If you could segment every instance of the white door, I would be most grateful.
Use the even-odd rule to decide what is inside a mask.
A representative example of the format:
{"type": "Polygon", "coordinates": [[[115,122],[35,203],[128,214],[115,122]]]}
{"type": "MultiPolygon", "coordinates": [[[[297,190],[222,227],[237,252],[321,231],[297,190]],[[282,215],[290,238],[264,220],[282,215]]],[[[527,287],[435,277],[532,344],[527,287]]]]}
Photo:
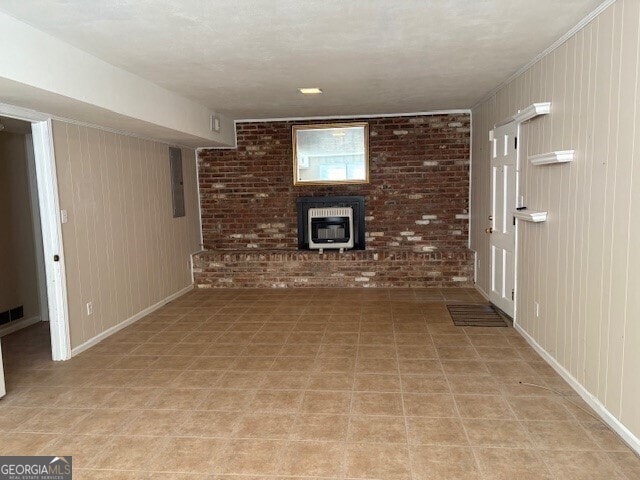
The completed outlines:
{"type": "Polygon", "coordinates": [[[517,126],[514,121],[493,129],[491,139],[491,206],[490,227],[485,230],[490,236],[491,285],[489,296],[492,303],[512,317],[514,312],[515,278],[515,222],[512,212],[516,209],[517,141],[517,126]]]}
{"type": "MultiPolygon", "coordinates": [[[[5,382],[4,377],[4,373],[2,355],[1,345],[0,347],[0,398],[4,397],[6,394],[5,382]]],[[[1,344],[1,338],[0,340],[0,346],[1,344]]]]}

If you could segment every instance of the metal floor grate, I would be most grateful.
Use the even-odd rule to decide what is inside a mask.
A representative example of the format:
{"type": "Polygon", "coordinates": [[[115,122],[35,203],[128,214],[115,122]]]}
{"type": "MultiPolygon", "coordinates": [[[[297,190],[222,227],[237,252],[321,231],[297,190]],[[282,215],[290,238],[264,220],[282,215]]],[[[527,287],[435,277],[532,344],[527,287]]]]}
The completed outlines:
{"type": "Polygon", "coordinates": [[[482,304],[452,304],[447,306],[454,325],[459,326],[494,327],[509,327],[504,318],[492,305],[482,304]]]}

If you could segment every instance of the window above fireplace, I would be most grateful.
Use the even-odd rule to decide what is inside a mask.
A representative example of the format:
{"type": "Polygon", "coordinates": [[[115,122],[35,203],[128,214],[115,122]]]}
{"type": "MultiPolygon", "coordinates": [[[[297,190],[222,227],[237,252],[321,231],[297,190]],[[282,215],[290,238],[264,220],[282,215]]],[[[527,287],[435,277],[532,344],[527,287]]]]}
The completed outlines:
{"type": "Polygon", "coordinates": [[[338,124],[297,125],[292,127],[294,185],[315,184],[346,184],[369,183],[368,123],[344,123],[338,124]]]}

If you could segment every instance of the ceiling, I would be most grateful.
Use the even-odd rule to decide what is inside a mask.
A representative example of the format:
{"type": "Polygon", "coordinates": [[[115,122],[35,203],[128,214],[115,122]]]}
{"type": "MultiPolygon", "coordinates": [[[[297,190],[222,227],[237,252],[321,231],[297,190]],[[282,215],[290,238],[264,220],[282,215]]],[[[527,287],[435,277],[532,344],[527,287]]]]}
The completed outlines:
{"type": "Polygon", "coordinates": [[[218,111],[237,118],[380,114],[468,108],[569,30],[603,1],[600,0],[285,0],[121,0],[110,2],[83,0],[0,0],[0,10],[113,64],[218,111]],[[318,96],[301,96],[296,88],[318,86],[326,92],[318,96]]]}

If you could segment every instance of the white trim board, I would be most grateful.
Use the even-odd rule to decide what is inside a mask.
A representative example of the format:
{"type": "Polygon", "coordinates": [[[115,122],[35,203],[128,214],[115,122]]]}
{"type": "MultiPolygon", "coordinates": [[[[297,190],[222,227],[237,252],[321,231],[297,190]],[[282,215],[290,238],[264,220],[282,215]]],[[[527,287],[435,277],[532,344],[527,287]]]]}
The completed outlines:
{"type": "Polygon", "coordinates": [[[192,284],[174,293],[154,304],[144,309],[131,317],[108,329],[90,339],[71,350],[71,357],[75,356],[95,345],[101,341],[112,335],[165,305],[171,301],[176,299],[190,291],[195,287],[192,284]]]}
{"type": "Polygon", "coordinates": [[[235,141],[233,146],[205,147],[200,147],[195,150],[198,155],[201,150],[214,150],[237,149],[237,124],[242,123],[262,123],[277,122],[296,121],[319,120],[325,121],[330,120],[347,120],[352,119],[375,118],[412,117],[413,116],[430,116],[452,114],[467,114],[471,116],[471,109],[451,109],[449,110],[440,110],[421,112],[410,112],[383,114],[340,115],[324,116],[294,117],[280,117],[268,118],[246,119],[238,119],[234,120],[234,128],[235,132],[234,137],[235,141]]]}
{"type": "Polygon", "coordinates": [[[488,301],[490,301],[489,298],[488,294],[476,283],[474,286],[477,291],[488,301]]]}
{"type": "Polygon", "coordinates": [[[518,324],[514,322],[514,327],[527,342],[578,394],[601,418],[606,424],[614,430],[631,449],[640,455],[640,439],[636,436],[615,417],[611,414],[601,402],[593,395],[584,388],[575,377],[561,365],[518,324]]]}
{"type": "Polygon", "coordinates": [[[281,117],[269,118],[241,119],[235,120],[235,123],[260,123],[280,121],[293,121],[316,120],[348,119],[371,118],[387,118],[398,117],[421,116],[428,116],[448,114],[471,114],[471,109],[449,109],[447,110],[438,110],[422,112],[407,112],[399,113],[377,114],[334,115],[299,117],[281,117]]]}
{"type": "Polygon", "coordinates": [[[511,82],[532,67],[536,63],[544,57],[558,48],[591,22],[601,13],[607,8],[613,4],[617,0],[606,0],[599,5],[591,12],[582,19],[573,27],[551,45],[537,55],[527,63],[490,91],[473,104],[472,109],[474,109],[484,102],[489,99],[511,82]]]}
{"type": "Polygon", "coordinates": [[[174,147],[178,147],[191,150],[197,150],[193,147],[179,144],[171,143],[151,137],[130,132],[119,130],[91,123],[72,119],[29,109],[9,104],[0,103],[0,115],[30,122],[39,121],[46,121],[50,119],[70,124],[99,130],[125,136],[166,145],[174,147]]]}
{"type": "Polygon", "coordinates": [[[14,322],[11,322],[1,327],[0,328],[0,337],[7,335],[32,325],[41,321],[40,315],[28,318],[23,318],[14,322]]]}
{"type": "Polygon", "coordinates": [[[37,182],[43,243],[49,317],[51,335],[52,359],[56,361],[67,360],[71,357],[67,292],[65,266],[65,261],[60,212],[58,186],[51,120],[32,123],[32,132],[34,145],[35,167],[37,182]],[[54,261],[54,255],[59,255],[60,261],[54,261]]]}

